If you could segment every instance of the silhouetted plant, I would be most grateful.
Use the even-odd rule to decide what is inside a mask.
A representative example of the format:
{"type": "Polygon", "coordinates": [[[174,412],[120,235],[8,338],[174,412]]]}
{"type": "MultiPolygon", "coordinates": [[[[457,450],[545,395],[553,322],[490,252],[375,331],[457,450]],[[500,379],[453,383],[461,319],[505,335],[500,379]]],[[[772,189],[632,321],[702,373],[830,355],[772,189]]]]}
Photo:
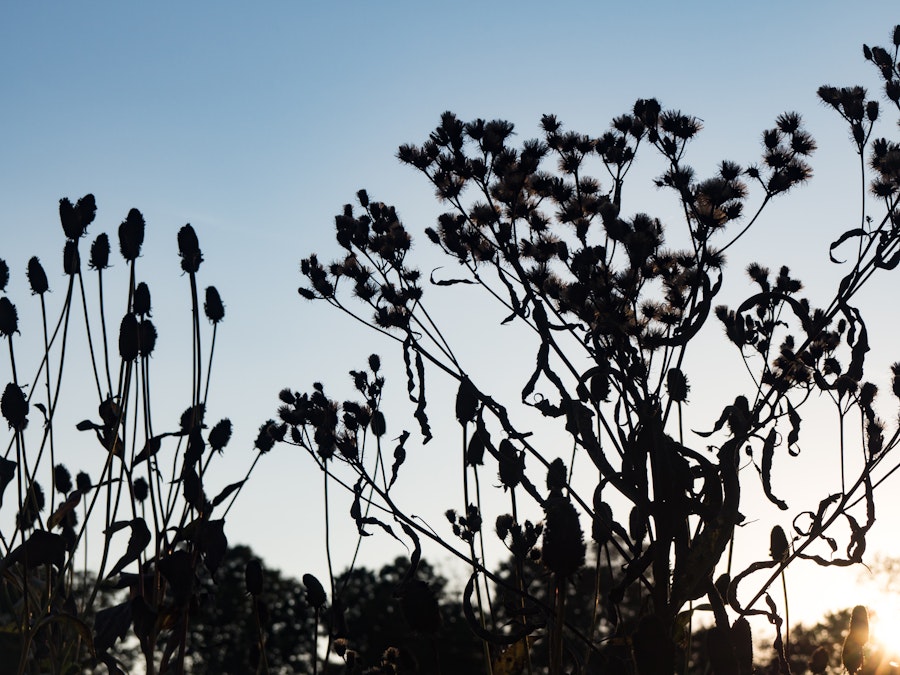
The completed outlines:
{"type": "MultiPolygon", "coordinates": [[[[453,279],[424,275],[411,265],[412,238],[393,206],[372,200],[364,190],[336,218],[336,239],[344,252],[330,264],[313,255],[303,259],[301,297],[325,302],[371,326],[402,350],[408,394],[423,444],[434,436],[425,385],[429,369],[457,382],[455,416],[460,426],[460,476],[465,500],[447,513],[451,531],[440,532],[412,517],[414,506],[395,502],[392,490],[409,453],[408,430],[388,447],[380,360],[371,356],[368,370],[351,370],[358,401],[332,400],[319,382],[308,392],[282,390],[278,419],[262,425],[258,447],[268,451],[276,441],[303,448],[324,474],[326,513],[329,507],[328,486],[336,482],[353,495],[351,514],[362,536],[376,529],[405,542],[414,552],[397,592],[416,581],[421,538],[430,540],[471,566],[463,602],[471,627],[488,647],[519,645],[527,656],[533,638],[547,639],[546,661],[522,665],[526,672],[592,672],[602,650],[597,627],[579,628],[566,618],[567,589],[585,564],[587,532],[599,568],[613,551],[625,563],[609,568],[612,588],[594,587],[594,598],[611,619],[613,644],[624,644],[615,672],[666,673],[683,669],[694,603],[706,603],[716,624],[709,638],[715,673],[748,669],[749,625],[743,617],[762,614],[775,626],[781,666],[787,668],[779,614],[767,591],[793,561],[804,558],[825,566],[860,563],[875,516],[874,490],[900,438],[874,413],[875,386],[863,378],[870,337],[853,299],[875,272],[900,263],[900,144],[873,136],[881,107],[860,87],[823,87],[818,93],[847,123],[873,196],[864,197],[860,222],[829,245],[830,259],[849,254],[846,272],[829,303],[818,309],[801,295],[802,284],[784,265],[775,273],[755,262],[746,271],[758,290],[735,308],[715,304],[725,274],[725,254],[757,223],[768,204],[811,178],[809,159],[816,146],[797,113],[784,113],[762,135],[763,157],[747,166],[725,159],[711,176],[701,177],[685,162],[690,142],[702,130],[699,118],[641,99],[598,136],[568,131],[552,114],[542,117],[543,138],[513,146],[513,125],[503,120],[464,122],[448,111],[423,145],[401,145],[398,158],[424,175],[448,210],[424,234],[457,268],[453,279]],[[743,570],[732,569],[731,547],[744,515],[743,489],[757,474],[768,501],[787,513],[790,507],[773,486],[774,454],[798,454],[803,407],[815,393],[831,398],[840,419],[840,492],[822,495],[816,508],[793,515],[790,540],[780,527],[773,533],[771,554],[743,570]],[[534,346],[534,360],[523,366],[521,402],[552,423],[572,455],[549,455],[494,389],[487,344],[477,368],[458,357],[424,296],[426,286],[474,286],[497,303],[503,323],[520,325],[534,346]],[[698,433],[684,433],[681,415],[691,392],[711,384],[685,373],[686,353],[714,315],[751,374],[751,385],[698,433]],[[656,154],[664,166],[654,185],[673,194],[680,215],[679,248],[667,248],[664,237],[677,226],[630,207],[625,188],[638,153],[656,154]],[[484,523],[496,523],[496,534],[517,561],[516,579],[501,579],[487,564],[484,523]],[[485,514],[480,475],[497,473],[510,511],[485,514]],[[497,586],[522,600],[516,620],[498,626],[493,597],[497,586]],[[641,588],[648,602],[636,624],[618,620],[622,600],[632,588],[641,588]],[[528,560],[541,560],[551,595],[535,597],[521,570],[528,560]],[[573,487],[573,464],[584,457],[597,477],[587,494],[573,487]],[[839,545],[834,525],[844,523],[850,535],[839,545]],[[851,416],[861,421],[858,439],[848,429],[851,416]],[[740,472],[743,454],[758,472],[740,472]],[[588,174],[592,167],[606,177],[606,184],[588,174]]],[[[865,55],[881,69],[888,99],[900,111],[899,27],[891,50],[865,47],[865,55]]]]}
{"type": "MultiPolygon", "coordinates": [[[[116,660],[117,643],[130,635],[139,644],[146,672],[184,672],[188,627],[204,578],[213,583],[227,548],[223,518],[246,479],[230,484],[213,497],[206,496],[210,464],[231,437],[231,421],[222,419],[207,434],[205,422],[213,349],[201,350],[202,327],[196,278],[202,258],[196,234],[189,224],[177,234],[181,264],[191,283],[193,376],[181,420],[170,420],[164,433],[152,415],[151,359],[159,335],[152,319],[150,287],[137,279],[146,221],[137,209],[132,209],[119,227],[119,249],[125,261],[123,306],[112,311],[109,300],[110,241],[106,234],[97,235],[90,248],[89,274],[82,270],[79,246],[95,218],[96,204],[92,194],[75,201],[60,199],[59,214],[66,240],[62,259],[67,285],[55,320],[50,317],[48,276],[37,256],[30,259],[25,270],[32,294],[40,304],[41,327],[20,325],[16,307],[6,295],[0,296],[0,332],[8,346],[11,380],[4,388],[1,407],[11,438],[0,461],[0,503],[7,506],[0,534],[0,616],[8,636],[12,636],[17,665],[5,663],[14,672],[78,673],[94,664],[104,664],[110,673],[122,672],[116,660]],[[71,325],[79,313],[83,316],[91,381],[80,383],[79,402],[88,401],[95,390],[97,415],[78,423],[77,430],[95,436],[104,452],[75,477],[57,457],[61,436],[58,408],[64,369],[71,358],[71,325]],[[24,380],[16,348],[20,332],[33,346],[41,345],[34,380],[24,380]],[[100,553],[97,574],[88,574],[88,547],[100,553]],[[127,589],[127,595],[109,606],[110,589],[127,589]],[[120,317],[116,342],[115,324],[106,322],[111,311],[120,317]],[[93,277],[95,300],[88,293],[86,275],[93,277]]],[[[216,288],[207,288],[205,309],[214,334],[225,313],[216,288]]],[[[10,267],[1,262],[0,291],[6,291],[10,267]]]]}

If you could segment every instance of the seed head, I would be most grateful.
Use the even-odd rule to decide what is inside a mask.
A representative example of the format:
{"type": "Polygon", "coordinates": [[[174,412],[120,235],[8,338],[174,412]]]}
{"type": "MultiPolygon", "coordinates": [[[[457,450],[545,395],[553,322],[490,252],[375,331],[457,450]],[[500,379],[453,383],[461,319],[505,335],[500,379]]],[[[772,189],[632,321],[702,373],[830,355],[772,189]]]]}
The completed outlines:
{"type": "Polygon", "coordinates": [[[132,311],[139,317],[151,316],[151,296],[148,285],[144,282],[140,282],[136,287],[134,293],[132,307],[132,311]]]}
{"type": "Polygon", "coordinates": [[[107,268],[109,259],[110,249],[109,237],[106,233],[102,233],[95,238],[91,246],[90,254],[89,267],[98,271],[107,268]]]}
{"type": "Polygon", "coordinates": [[[18,317],[15,305],[10,301],[8,297],[4,296],[0,298],[0,336],[5,337],[9,337],[18,332],[18,317]]]}
{"type": "Polygon", "coordinates": [[[306,595],[308,604],[316,609],[321,609],[325,604],[327,597],[324,589],[322,585],[314,575],[308,573],[303,575],[302,581],[306,589],[306,595]]]}
{"type": "Polygon", "coordinates": [[[80,255],[78,249],[77,240],[68,240],[64,246],[63,259],[63,265],[64,273],[69,276],[77,274],[80,270],[80,255]]]}
{"type": "Polygon", "coordinates": [[[139,210],[132,208],[127,215],[126,220],[121,223],[118,230],[120,250],[123,257],[126,261],[133,262],[140,255],[140,251],[144,240],[145,222],[143,216],[139,210]]]}
{"type": "Polygon", "coordinates": [[[27,266],[27,275],[31,289],[33,294],[43,295],[49,288],[46,274],[39,260],[36,256],[30,259],[27,266]]]}
{"type": "Polygon", "coordinates": [[[28,422],[27,417],[29,405],[22,389],[14,383],[10,382],[6,386],[3,394],[0,398],[0,412],[7,421],[10,428],[16,431],[21,431],[25,429],[28,422]]]}
{"type": "Polygon", "coordinates": [[[70,472],[68,470],[63,464],[57,464],[54,468],[54,486],[57,491],[64,495],[71,491],[73,486],[70,472]]]}
{"type": "Polygon", "coordinates": [[[214,425],[208,436],[208,441],[211,448],[215,451],[221,453],[230,440],[232,433],[232,424],[230,420],[226,418],[214,425]]]}
{"type": "Polygon", "coordinates": [[[177,239],[182,269],[189,274],[193,274],[197,272],[203,259],[196,233],[191,224],[187,224],[178,231],[177,239]]]}
{"type": "Polygon", "coordinates": [[[263,575],[261,562],[257,559],[251,559],[247,564],[245,568],[245,584],[248,592],[253,596],[257,596],[262,593],[263,585],[263,575]]]}
{"type": "Polygon", "coordinates": [[[149,494],[149,487],[147,481],[143,477],[139,477],[133,481],[132,492],[135,499],[139,502],[145,501],[149,494]]]}
{"type": "Polygon", "coordinates": [[[4,260],[0,259],[0,291],[4,291],[8,283],[9,277],[9,269],[7,264],[4,260]]]}
{"type": "Polygon", "coordinates": [[[119,342],[119,350],[120,356],[125,362],[136,360],[140,352],[140,328],[136,317],[134,313],[129,312],[123,318],[120,325],[119,342]]]}
{"type": "Polygon", "coordinates": [[[79,491],[83,494],[87,493],[91,490],[92,486],[92,482],[90,477],[87,473],[82,471],[76,475],[76,486],[79,491]]]}
{"type": "Polygon", "coordinates": [[[224,317],[224,306],[218,291],[213,285],[206,288],[205,295],[204,309],[206,316],[211,323],[216,324],[222,321],[224,317]]]}

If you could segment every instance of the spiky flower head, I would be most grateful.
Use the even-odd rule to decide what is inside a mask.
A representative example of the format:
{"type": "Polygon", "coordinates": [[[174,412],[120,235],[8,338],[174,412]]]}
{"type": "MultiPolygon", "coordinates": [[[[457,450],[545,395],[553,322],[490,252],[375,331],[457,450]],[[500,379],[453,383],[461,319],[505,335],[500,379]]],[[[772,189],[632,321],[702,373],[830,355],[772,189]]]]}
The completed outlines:
{"type": "Polygon", "coordinates": [[[48,291],[49,287],[46,274],[38,258],[35,256],[29,260],[27,267],[27,276],[33,294],[41,295],[48,291]]]}
{"type": "Polygon", "coordinates": [[[224,306],[218,291],[214,286],[208,286],[205,291],[204,311],[206,316],[211,323],[216,324],[222,321],[225,313],[224,306]]]}
{"type": "Polygon", "coordinates": [[[177,239],[182,269],[189,274],[193,274],[197,272],[203,259],[196,233],[191,224],[187,224],[178,231],[177,239]]]}
{"type": "Polygon", "coordinates": [[[109,263],[110,245],[109,238],[106,233],[102,233],[95,238],[91,246],[90,252],[89,267],[99,271],[107,268],[109,263]]]}
{"type": "Polygon", "coordinates": [[[129,212],[125,220],[120,224],[118,232],[119,238],[120,251],[123,257],[126,261],[133,262],[139,256],[144,239],[145,225],[144,217],[138,209],[132,208],[129,212]]]}

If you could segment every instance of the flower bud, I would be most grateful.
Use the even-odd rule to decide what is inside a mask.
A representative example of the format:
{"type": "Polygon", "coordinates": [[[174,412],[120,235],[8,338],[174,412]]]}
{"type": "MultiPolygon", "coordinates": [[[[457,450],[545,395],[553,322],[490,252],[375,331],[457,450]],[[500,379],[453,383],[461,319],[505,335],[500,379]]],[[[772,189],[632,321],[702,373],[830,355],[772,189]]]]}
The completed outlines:
{"type": "Polygon", "coordinates": [[[49,288],[46,274],[39,260],[36,256],[30,259],[27,266],[27,275],[33,294],[43,295],[49,288]]]}

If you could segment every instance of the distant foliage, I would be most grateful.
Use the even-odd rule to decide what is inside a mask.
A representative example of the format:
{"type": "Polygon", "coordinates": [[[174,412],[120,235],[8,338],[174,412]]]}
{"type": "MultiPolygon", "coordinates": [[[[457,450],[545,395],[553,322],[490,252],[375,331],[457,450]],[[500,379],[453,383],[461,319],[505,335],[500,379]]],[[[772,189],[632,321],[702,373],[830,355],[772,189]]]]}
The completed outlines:
{"type": "MultiPolygon", "coordinates": [[[[325,302],[367,324],[399,348],[416,431],[388,432],[384,403],[386,376],[376,355],[362,370],[350,370],[357,400],[337,401],[320,382],[307,391],[283,390],[277,417],[261,426],[258,448],[268,451],[276,441],[301,447],[325,476],[327,514],[329,485],[343,486],[354,498],[351,513],[361,536],[374,533],[402,540],[413,553],[396,593],[402,598],[415,591],[420,612],[432,602],[417,576],[423,539],[465,561],[471,570],[462,605],[471,628],[485,645],[485,672],[551,673],[632,672],[653,675],[689,669],[692,612],[708,611],[716,627],[706,633],[709,666],[716,673],[750,673],[752,657],[749,617],[762,615],[775,627],[779,668],[788,672],[781,617],[769,591],[797,558],[838,566],[860,563],[875,516],[875,488],[896,465],[899,432],[875,413],[876,386],[864,378],[870,335],[854,298],[876,272],[891,270],[900,262],[900,144],[875,133],[883,108],[861,87],[824,87],[818,95],[845,120],[868,187],[859,222],[827,247],[830,258],[846,272],[826,305],[817,308],[803,294],[803,284],[785,267],[748,266],[755,292],[734,308],[716,302],[726,273],[726,255],[760,219],[770,204],[811,179],[810,158],[817,146],[796,112],[784,113],[762,135],[762,157],[748,164],[725,158],[711,175],[700,175],[687,162],[691,142],[702,129],[699,118],[641,99],[597,136],[568,130],[551,114],[541,118],[542,137],[516,145],[513,124],[502,120],[464,122],[448,111],[424,143],[400,146],[398,158],[423,175],[447,210],[424,234],[454,264],[451,272],[424,274],[411,264],[413,238],[393,206],[374,200],[362,189],[336,218],[337,259],[329,263],[314,254],[302,259],[303,298],[325,302]],[[517,373],[489,371],[494,344],[483,343],[479,368],[463,363],[438,324],[433,287],[454,285],[492,298],[503,323],[521,328],[515,340],[535,347],[517,373]],[[821,495],[817,509],[795,514],[772,478],[777,468],[799,452],[805,406],[813,396],[832,400],[842,433],[834,441],[840,462],[826,469],[841,477],[840,492],[821,495]],[[445,526],[416,519],[417,505],[397,503],[392,490],[415,452],[436,434],[435,417],[457,422],[463,503],[449,505],[445,526]],[[722,330],[750,375],[747,388],[694,434],[684,430],[681,415],[692,394],[719,384],[685,371],[685,358],[703,329],[722,330]],[[733,568],[730,551],[745,514],[744,490],[755,481],[792,527],[773,531],[771,551],[744,570],[733,568]],[[663,167],[651,188],[669,192],[681,217],[667,221],[641,210],[641,189],[628,176],[638,156],[655,155],[663,167]],[[590,558],[600,571],[593,586],[594,616],[587,627],[570,619],[568,592],[590,558]],[[559,451],[541,447],[509,407],[520,403],[556,426],[559,451]],[[429,407],[426,386],[435,372],[457,383],[455,410],[429,407]],[[485,566],[500,541],[515,560],[513,579],[485,566]],[[496,475],[509,503],[504,511],[486,513],[483,495],[496,475]],[[520,374],[520,401],[500,400],[494,383],[520,374]],[[636,621],[623,620],[623,598],[637,591],[645,600],[636,621]],[[497,595],[516,598],[519,609],[498,622],[497,595]],[[579,474],[597,476],[589,491],[572,487],[574,465],[579,474]],[[541,562],[541,594],[528,574],[534,561],[541,562]],[[670,248],[666,236],[684,243],[670,248]]],[[[865,56],[880,69],[890,110],[900,112],[899,27],[890,49],[865,47],[865,56]]],[[[428,636],[437,626],[413,611],[409,624],[428,636]]],[[[900,397],[900,366],[894,366],[893,394],[900,397]]],[[[338,620],[330,642],[343,638],[338,620]]],[[[381,665],[368,672],[396,672],[381,665]]]]}

